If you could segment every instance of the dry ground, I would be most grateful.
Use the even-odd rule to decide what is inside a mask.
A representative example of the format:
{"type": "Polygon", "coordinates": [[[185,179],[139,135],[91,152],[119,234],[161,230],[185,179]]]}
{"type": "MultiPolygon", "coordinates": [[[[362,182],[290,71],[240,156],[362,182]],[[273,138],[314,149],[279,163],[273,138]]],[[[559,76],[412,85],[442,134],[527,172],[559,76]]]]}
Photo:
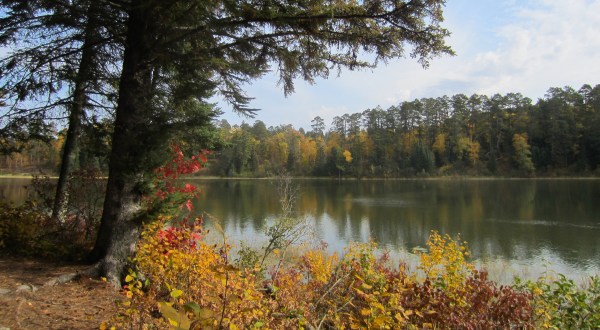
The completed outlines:
{"type": "Polygon", "coordinates": [[[120,293],[105,282],[80,276],[65,283],[49,283],[64,275],[71,274],[84,271],[88,266],[73,264],[60,264],[38,260],[16,258],[0,256],[0,330],[35,329],[98,329],[101,322],[110,318],[116,311],[116,303],[124,298],[120,293]]]}

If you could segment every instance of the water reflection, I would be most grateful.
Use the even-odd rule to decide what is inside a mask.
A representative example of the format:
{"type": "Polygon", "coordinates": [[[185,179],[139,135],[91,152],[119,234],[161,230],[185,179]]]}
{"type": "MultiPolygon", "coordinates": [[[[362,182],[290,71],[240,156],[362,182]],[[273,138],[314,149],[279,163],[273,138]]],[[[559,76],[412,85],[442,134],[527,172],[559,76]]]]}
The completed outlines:
{"type": "MultiPolygon", "coordinates": [[[[569,273],[597,273],[600,267],[600,205],[596,202],[600,192],[600,180],[423,180],[373,181],[298,180],[302,192],[297,204],[298,215],[310,218],[320,239],[328,242],[332,250],[340,250],[350,241],[365,241],[371,238],[383,246],[395,250],[408,250],[423,245],[432,229],[452,235],[459,234],[467,241],[475,257],[493,263],[499,260],[513,267],[520,264],[536,268],[547,268],[569,273]]],[[[200,181],[205,193],[197,206],[221,219],[225,228],[237,237],[248,239],[257,235],[265,223],[277,215],[279,206],[274,186],[267,180],[217,180],[213,181],[200,181]]]]}
{"type": "Polygon", "coordinates": [[[17,178],[0,178],[0,200],[5,201],[16,204],[20,204],[24,202],[28,197],[28,193],[27,186],[31,183],[31,179],[17,178]]]}

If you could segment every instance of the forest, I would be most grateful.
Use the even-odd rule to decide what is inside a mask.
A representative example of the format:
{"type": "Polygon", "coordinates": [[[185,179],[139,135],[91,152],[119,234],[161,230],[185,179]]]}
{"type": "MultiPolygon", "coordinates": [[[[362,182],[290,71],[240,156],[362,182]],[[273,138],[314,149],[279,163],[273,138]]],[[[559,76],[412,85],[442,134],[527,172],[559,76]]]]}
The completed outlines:
{"type": "MultiPolygon", "coordinates": [[[[549,88],[545,96],[535,102],[519,93],[468,96],[463,94],[406,101],[386,109],[379,107],[335,117],[329,125],[320,117],[313,118],[310,130],[296,129],[291,123],[268,128],[260,119],[251,124],[231,125],[225,120],[214,120],[211,129],[217,133],[218,147],[209,157],[209,164],[202,174],[226,177],[268,177],[283,173],[299,176],[342,177],[376,177],[381,178],[441,176],[596,176],[600,158],[600,85],[592,86],[587,84],[576,90],[571,87],[549,88]]],[[[6,172],[56,171],[60,159],[59,155],[66,131],[60,131],[50,143],[31,142],[20,152],[0,157],[0,167],[6,172]]],[[[79,166],[106,173],[109,144],[110,122],[105,121],[84,125],[84,141],[78,157],[79,166]]]]}
{"type": "Polygon", "coordinates": [[[289,125],[266,128],[263,122],[231,127],[224,121],[218,125],[227,147],[216,154],[212,168],[213,174],[224,175],[267,176],[284,171],[298,176],[389,177],[440,176],[454,175],[521,176],[592,175],[600,162],[600,86],[585,85],[578,90],[569,87],[549,89],[544,97],[536,102],[518,93],[467,96],[463,94],[433,98],[424,98],[404,102],[386,109],[377,107],[360,112],[334,117],[329,129],[321,117],[314,117],[310,131],[298,130],[289,125]]]}

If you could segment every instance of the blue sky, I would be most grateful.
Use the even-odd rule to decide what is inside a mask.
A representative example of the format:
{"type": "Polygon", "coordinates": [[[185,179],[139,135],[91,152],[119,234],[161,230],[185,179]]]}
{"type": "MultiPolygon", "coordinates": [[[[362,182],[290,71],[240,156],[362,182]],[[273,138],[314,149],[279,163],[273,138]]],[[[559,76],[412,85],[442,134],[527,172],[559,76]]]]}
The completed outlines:
{"type": "Polygon", "coordinates": [[[339,77],[331,76],[328,80],[319,79],[312,85],[296,80],[296,92],[285,98],[282,90],[277,84],[277,75],[267,75],[246,88],[248,95],[255,98],[250,106],[261,109],[254,119],[240,117],[232,112],[227,104],[219,103],[225,114],[221,117],[233,124],[262,120],[268,126],[288,124],[309,129],[311,120],[320,115],[329,126],[334,116],[363,111],[378,106],[385,108],[401,102],[423,97],[433,97],[463,93],[469,95],[475,93],[489,95],[497,93],[519,92],[535,100],[543,96],[549,87],[573,86],[576,90],[586,83],[593,85],[600,84],[600,0],[494,0],[448,0],[444,11],[445,21],[442,25],[453,33],[448,42],[456,52],[458,56],[433,59],[428,70],[423,69],[414,59],[408,58],[392,61],[373,70],[359,71],[343,71],[339,77]]]}

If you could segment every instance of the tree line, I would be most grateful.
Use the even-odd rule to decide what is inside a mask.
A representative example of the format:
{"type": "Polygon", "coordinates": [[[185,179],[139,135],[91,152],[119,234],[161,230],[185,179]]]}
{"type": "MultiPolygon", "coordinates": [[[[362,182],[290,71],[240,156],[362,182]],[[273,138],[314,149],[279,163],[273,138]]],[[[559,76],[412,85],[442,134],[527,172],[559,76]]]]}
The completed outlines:
{"type": "Polygon", "coordinates": [[[224,176],[267,176],[283,172],[301,176],[360,177],[409,177],[427,175],[499,175],[512,176],[593,174],[600,162],[600,84],[593,87],[586,84],[578,90],[569,87],[548,89],[544,97],[535,102],[519,93],[497,94],[491,96],[459,94],[434,98],[424,98],[403,102],[385,109],[377,107],[361,112],[334,117],[328,130],[322,117],[312,119],[311,130],[295,129],[291,124],[268,128],[261,120],[252,125],[245,123],[231,127],[226,121],[216,123],[227,146],[215,155],[211,167],[212,174],[224,176]]]}
{"type": "MultiPolygon", "coordinates": [[[[0,173],[13,174],[26,174],[49,175],[54,176],[59,174],[61,166],[61,157],[65,151],[65,143],[67,132],[67,127],[60,130],[52,126],[44,139],[26,139],[22,140],[16,139],[9,142],[13,150],[0,152],[0,173]]],[[[80,145],[74,155],[73,171],[84,170],[92,171],[104,176],[108,174],[108,155],[110,151],[112,126],[114,122],[109,118],[103,118],[89,122],[82,123],[81,133],[78,138],[80,145]]]]}
{"type": "MultiPolygon", "coordinates": [[[[459,94],[434,98],[424,98],[403,102],[385,109],[378,107],[361,112],[334,117],[329,126],[321,117],[313,118],[310,130],[296,129],[290,124],[268,127],[261,121],[232,126],[225,120],[213,121],[216,150],[210,157],[208,174],[227,177],[236,176],[265,177],[285,172],[297,176],[347,177],[404,177],[458,175],[548,176],[559,175],[594,175],[600,161],[600,85],[593,86],[585,84],[578,90],[568,87],[548,89],[546,95],[535,102],[519,93],[497,94],[492,96],[459,94]]],[[[60,151],[64,148],[65,130],[54,134],[50,142],[33,141],[23,142],[22,151],[0,156],[0,167],[7,171],[18,172],[36,171],[42,169],[56,173],[60,167],[60,151]]],[[[112,122],[108,119],[82,125],[82,146],[76,156],[77,168],[95,168],[106,175],[112,122]]]]}

